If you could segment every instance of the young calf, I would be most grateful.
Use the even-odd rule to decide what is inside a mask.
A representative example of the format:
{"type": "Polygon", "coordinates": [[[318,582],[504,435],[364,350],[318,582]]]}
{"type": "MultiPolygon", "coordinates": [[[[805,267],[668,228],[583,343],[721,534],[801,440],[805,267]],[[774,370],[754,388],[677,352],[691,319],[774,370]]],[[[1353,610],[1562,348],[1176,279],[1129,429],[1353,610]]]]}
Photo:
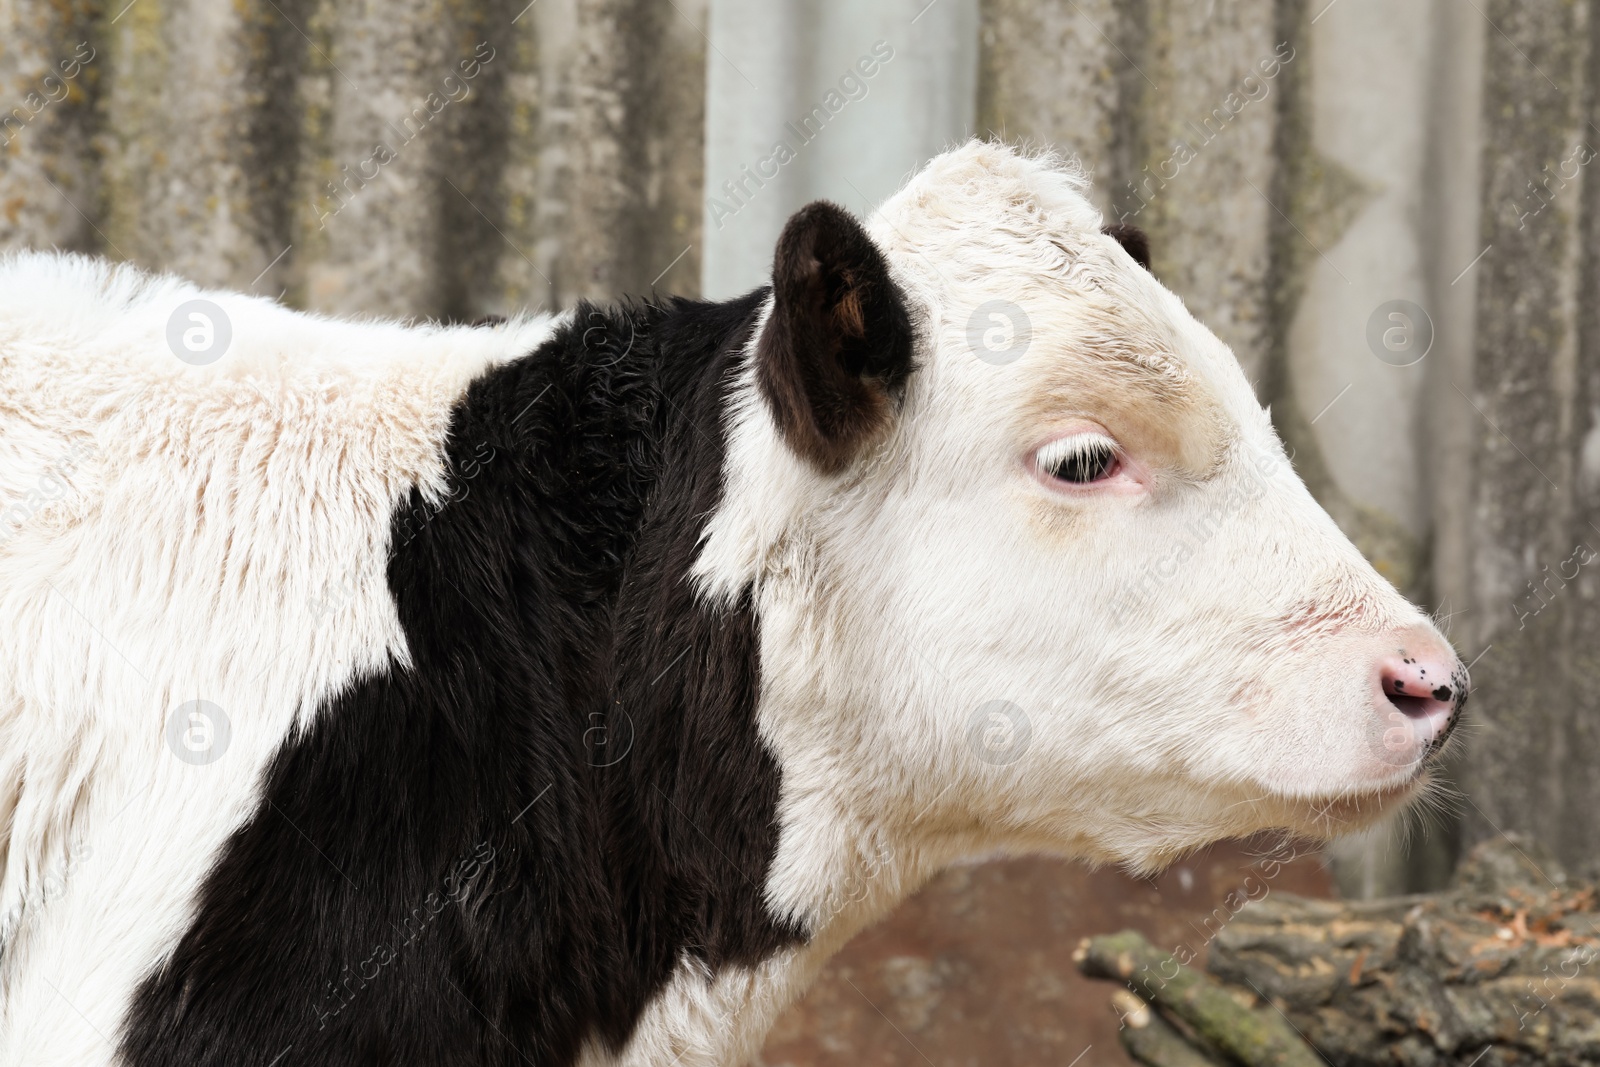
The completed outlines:
{"type": "Polygon", "coordinates": [[[842,942],[958,857],[1036,849],[1149,870],[1215,838],[1272,828],[1321,837],[1368,823],[1418,790],[1464,699],[1465,672],[1431,623],[1370,568],[1299,483],[1233,355],[1143,268],[1139,234],[1104,234],[1076,172],[977,143],[937,158],[864,225],[824,202],[795,214],[777,245],[772,287],[729,302],[652,301],[469,329],[336,321],[79,258],[23,255],[0,264],[0,964],[0,1063],[31,1066],[737,1064],[842,942]]]}

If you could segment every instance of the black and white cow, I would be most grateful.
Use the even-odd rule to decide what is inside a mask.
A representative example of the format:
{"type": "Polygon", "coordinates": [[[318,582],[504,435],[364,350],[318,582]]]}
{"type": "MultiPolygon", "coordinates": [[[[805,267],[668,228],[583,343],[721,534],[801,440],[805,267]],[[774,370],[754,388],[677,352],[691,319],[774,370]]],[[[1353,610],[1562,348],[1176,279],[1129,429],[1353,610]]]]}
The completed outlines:
{"type": "Polygon", "coordinates": [[[0,263],[0,1064],[37,1066],[737,1064],[840,944],[953,860],[977,854],[1042,850],[1148,870],[1215,838],[1272,828],[1321,837],[1368,823],[1417,792],[1464,699],[1465,671],[1429,620],[1371,569],[1300,484],[1236,360],[1141,266],[1138,234],[1104,234],[1080,176],[1060,164],[977,142],[937,158],[864,224],[822,202],[796,213],[779,240],[771,287],[725,303],[656,300],[471,328],[338,321],[78,257],[23,254],[0,263]]]}

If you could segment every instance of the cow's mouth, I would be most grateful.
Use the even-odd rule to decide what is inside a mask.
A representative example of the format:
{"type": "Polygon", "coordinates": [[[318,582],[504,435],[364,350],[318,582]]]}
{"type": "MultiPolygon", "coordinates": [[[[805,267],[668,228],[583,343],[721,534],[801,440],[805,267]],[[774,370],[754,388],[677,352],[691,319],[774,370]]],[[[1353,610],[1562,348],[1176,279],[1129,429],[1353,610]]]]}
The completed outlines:
{"type": "Polygon", "coordinates": [[[1419,762],[1413,772],[1404,779],[1357,792],[1350,792],[1315,800],[1305,801],[1304,818],[1309,825],[1301,827],[1326,840],[1368,828],[1382,818],[1392,815],[1397,808],[1415,800],[1433,780],[1429,770],[1419,762]]]}
{"type": "Polygon", "coordinates": [[[1435,779],[1429,769],[1419,764],[1407,775],[1371,785],[1322,795],[1278,795],[1265,810],[1257,809],[1267,824],[1316,841],[1327,841],[1367,829],[1419,798],[1435,779]]]}

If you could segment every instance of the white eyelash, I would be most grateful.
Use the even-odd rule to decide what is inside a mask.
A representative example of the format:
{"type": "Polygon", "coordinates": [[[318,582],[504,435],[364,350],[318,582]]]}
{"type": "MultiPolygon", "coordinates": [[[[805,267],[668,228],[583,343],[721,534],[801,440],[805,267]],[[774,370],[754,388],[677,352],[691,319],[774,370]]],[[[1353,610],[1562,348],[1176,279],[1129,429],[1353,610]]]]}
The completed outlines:
{"type": "Polygon", "coordinates": [[[1040,468],[1047,471],[1055,469],[1071,456],[1088,454],[1092,451],[1103,449],[1115,455],[1119,452],[1115,442],[1106,435],[1093,432],[1087,432],[1055,440],[1039,449],[1037,456],[1037,462],[1040,468]]]}

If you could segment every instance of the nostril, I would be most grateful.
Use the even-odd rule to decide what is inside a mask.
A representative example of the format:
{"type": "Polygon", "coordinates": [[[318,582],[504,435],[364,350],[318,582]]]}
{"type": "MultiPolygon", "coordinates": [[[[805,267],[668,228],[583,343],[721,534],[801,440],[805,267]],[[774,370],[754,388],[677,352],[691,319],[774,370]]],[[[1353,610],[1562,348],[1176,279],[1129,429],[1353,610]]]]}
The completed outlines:
{"type": "Polygon", "coordinates": [[[1420,670],[1412,671],[1385,669],[1382,680],[1383,690],[1392,705],[1408,715],[1417,716],[1425,715],[1441,704],[1450,704],[1455,694],[1449,685],[1436,685],[1429,689],[1427,680],[1420,676],[1420,670]]]}
{"type": "Polygon", "coordinates": [[[1452,649],[1432,632],[1397,634],[1398,642],[1378,658],[1374,710],[1381,728],[1381,759],[1389,765],[1415,767],[1442,750],[1459,723],[1461,709],[1467,697],[1467,672],[1452,649]]]}
{"type": "Polygon", "coordinates": [[[1410,656],[1403,652],[1386,660],[1381,667],[1381,688],[1389,703],[1410,718],[1429,717],[1452,713],[1465,694],[1461,679],[1463,673],[1454,657],[1432,657],[1410,656]]]}
{"type": "Polygon", "coordinates": [[[1409,718],[1422,718],[1427,716],[1431,711],[1437,707],[1437,702],[1430,698],[1386,691],[1389,703],[1409,718]]]}

